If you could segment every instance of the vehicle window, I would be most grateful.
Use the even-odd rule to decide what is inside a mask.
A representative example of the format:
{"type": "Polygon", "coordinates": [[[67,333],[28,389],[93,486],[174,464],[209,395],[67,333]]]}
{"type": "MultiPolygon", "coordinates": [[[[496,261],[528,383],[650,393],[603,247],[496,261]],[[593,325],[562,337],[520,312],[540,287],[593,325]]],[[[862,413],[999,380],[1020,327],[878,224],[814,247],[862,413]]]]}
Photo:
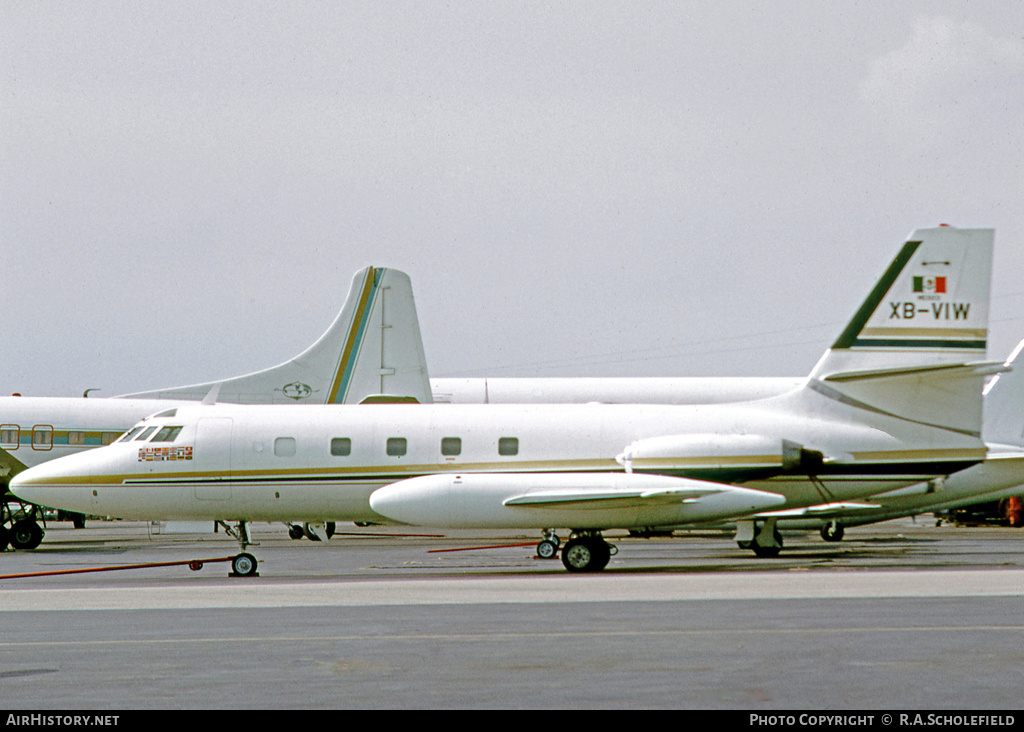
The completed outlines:
{"type": "Polygon", "coordinates": [[[33,427],[32,438],[32,447],[36,450],[48,450],[52,449],[53,443],[53,427],[39,425],[33,427]]]}
{"type": "Polygon", "coordinates": [[[0,446],[10,449],[16,449],[20,441],[20,427],[13,425],[3,425],[0,429],[0,446]]]}
{"type": "Polygon", "coordinates": [[[500,456],[514,456],[518,454],[519,448],[519,442],[518,438],[512,437],[503,437],[499,439],[498,447],[500,456]]]}
{"type": "Polygon", "coordinates": [[[407,451],[407,439],[400,437],[391,437],[393,438],[388,438],[386,448],[387,455],[397,457],[404,456],[407,451]]]}
{"type": "Polygon", "coordinates": [[[128,432],[122,437],[120,441],[129,441],[136,435],[145,427],[141,426],[137,426],[128,432]]]}
{"type": "Polygon", "coordinates": [[[68,445],[80,445],[84,444],[84,432],[80,431],[68,431],[68,445]]]}
{"type": "Polygon", "coordinates": [[[335,456],[349,456],[351,453],[351,438],[333,438],[331,441],[331,454],[335,456]]]}
{"type": "Polygon", "coordinates": [[[445,456],[457,456],[461,454],[461,438],[455,437],[444,437],[441,441],[441,453],[445,456]]]}
{"type": "Polygon", "coordinates": [[[145,428],[144,431],[135,438],[135,441],[143,441],[149,438],[152,434],[158,428],[155,426],[150,426],[152,427],[145,428]]]}
{"type": "Polygon", "coordinates": [[[274,448],[274,455],[281,457],[293,457],[296,453],[296,442],[295,438],[287,437],[280,437],[275,439],[274,448]]]}
{"type": "Polygon", "coordinates": [[[182,426],[165,426],[159,430],[152,440],[154,442],[170,442],[174,441],[182,429],[182,426]]]}
{"type": "Polygon", "coordinates": [[[101,445],[109,445],[113,443],[121,434],[120,432],[101,432],[101,445]]]}

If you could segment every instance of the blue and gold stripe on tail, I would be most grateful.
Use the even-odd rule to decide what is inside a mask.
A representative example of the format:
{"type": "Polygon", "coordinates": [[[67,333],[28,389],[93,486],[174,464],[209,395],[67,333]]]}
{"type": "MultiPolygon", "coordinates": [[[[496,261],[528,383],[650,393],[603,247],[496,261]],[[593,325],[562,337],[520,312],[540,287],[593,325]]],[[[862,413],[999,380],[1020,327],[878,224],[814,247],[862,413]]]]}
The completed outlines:
{"type": "Polygon", "coordinates": [[[385,269],[369,267],[363,285],[349,332],[327,399],[327,403],[344,403],[349,390],[363,340],[373,307],[385,269]]]}

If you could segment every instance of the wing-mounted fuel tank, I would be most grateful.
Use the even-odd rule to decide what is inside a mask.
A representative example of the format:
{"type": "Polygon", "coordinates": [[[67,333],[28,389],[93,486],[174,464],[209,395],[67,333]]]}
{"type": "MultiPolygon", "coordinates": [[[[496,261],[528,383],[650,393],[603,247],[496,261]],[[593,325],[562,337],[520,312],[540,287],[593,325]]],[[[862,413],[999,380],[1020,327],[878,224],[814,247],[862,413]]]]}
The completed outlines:
{"type": "Polygon", "coordinates": [[[814,474],[827,462],[823,452],[811,449],[794,441],[761,435],[708,433],[661,436],[634,441],[616,459],[629,472],[636,471],[711,476],[719,480],[735,480],[743,477],[795,472],[814,474]]]}
{"type": "Polygon", "coordinates": [[[778,494],[697,480],[664,476],[602,472],[535,474],[496,473],[438,474],[405,479],[377,489],[370,497],[370,506],[376,512],[392,520],[407,524],[436,527],[519,528],[569,527],[576,529],[600,529],[612,527],[642,527],[712,520],[745,515],[779,507],[786,501],[778,494]]]}

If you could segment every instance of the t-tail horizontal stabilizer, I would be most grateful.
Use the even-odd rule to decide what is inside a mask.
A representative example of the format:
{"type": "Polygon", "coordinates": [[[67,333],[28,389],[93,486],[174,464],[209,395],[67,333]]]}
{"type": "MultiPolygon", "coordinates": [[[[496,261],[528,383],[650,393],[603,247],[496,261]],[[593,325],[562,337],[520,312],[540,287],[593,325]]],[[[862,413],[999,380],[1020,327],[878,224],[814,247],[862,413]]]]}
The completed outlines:
{"type": "Polygon", "coordinates": [[[914,231],[843,332],[814,368],[809,381],[810,388],[845,404],[929,426],[943,428],[974,436],[981,435],[983,381],[990,375],[1003,369],[1002,364],[985,361],[987,337],[992,254],[994,234],[992,229],[958,229],[946,226],[914,231]]]}
{"type": "Polygon", "coordinates": [[[354,276],[345,304],[329,329],[306,351],[279,366],[243,376],[188,386],[128,394],[122,397],[193,400],[201,401],[216,388],[216,401],[231,403],[356,403],[382,395],[425,403],[432,401],[427,368],[409,276],[403,272],[389,268],[365,267],[354,276]]]}

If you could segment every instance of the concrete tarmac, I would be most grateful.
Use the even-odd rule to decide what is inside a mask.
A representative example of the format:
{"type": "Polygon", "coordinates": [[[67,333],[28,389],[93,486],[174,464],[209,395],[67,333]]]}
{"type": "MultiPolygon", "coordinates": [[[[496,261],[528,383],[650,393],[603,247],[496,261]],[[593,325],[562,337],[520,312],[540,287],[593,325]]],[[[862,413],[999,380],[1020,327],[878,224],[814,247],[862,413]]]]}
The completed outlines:
{"type": "MultiPolygon", "coordinates": [[[[1024,531],[1005,528],[960,528],[903,520],[849,530],[843,543],[826,544],[815,533],[786,535],[786,547],[779,559],[763,560],[737,548],[728,535],[709,532],[640,540],[609,532],[620,551],[601,575],[569,575],[558,561],[535,559],[532,545],[532,532],[455,532],[342,525],[329,543],[290,540],[282,526],[254,525],[260,577],[228,578],[228,564],[206,563],[199,572],[178,566],[0,580],[0,706],[23,710],[407,708],[619,708],[1019,710],[1024,610],[1024,531]]],[[[53,523],[39,550],[0,554],[0,575],[227,557],[238,549],[224,534],[157,534],[144,522],[95,522],[83,531],[53,523]]]]}

